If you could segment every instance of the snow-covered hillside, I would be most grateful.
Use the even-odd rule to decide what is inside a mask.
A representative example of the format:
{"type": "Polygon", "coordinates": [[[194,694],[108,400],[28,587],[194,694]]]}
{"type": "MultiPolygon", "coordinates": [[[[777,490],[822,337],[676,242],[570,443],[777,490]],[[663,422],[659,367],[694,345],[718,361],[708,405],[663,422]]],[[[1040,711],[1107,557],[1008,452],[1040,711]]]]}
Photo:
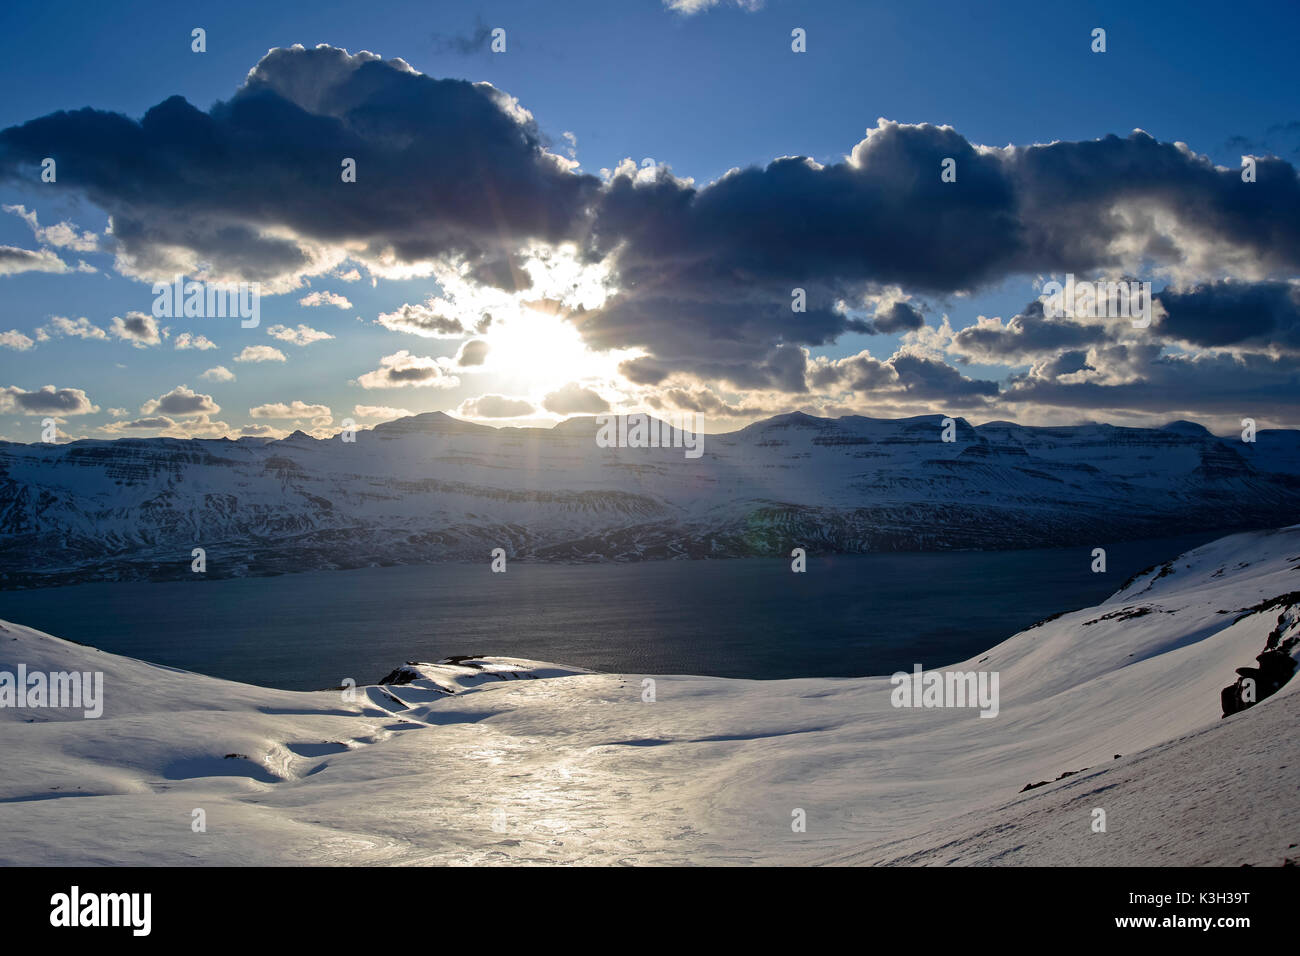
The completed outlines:
{"type": "Polygon", "coordinates": [[[347,701],[343,691],[285,692],[236,684],[118,657],[11,624],[0,629],[0,671],[102,670],[105,713],[95,721],[65,711],[0,709],[0,863],[722,863],[1280,863],[1300,840],[1300,761],[1294,732],[1300,679],[1245,712],[1221,719],[1219,691],[1273,639],[1286,647],[1299,630],[1300,526],[1222,538],[1141,575],[1101,605],[1046,621],[951,669],[999,673],[1000,712],[987,720],[972,708],[895,708],[890,678],[742,681],[695,677],[598,674],[504,658],[407,665],[347,701]],[[1097,808],[1106,811],[1106,833],[1092,830],[1097,808]],[[802,811],[806,832],[791,828],[802,811]],[[206,831],[192,827],[201,809],[206,831]]]}
{"type": "Polygon", "coordinates": [[[957,419],[953,442],[944,442],[941,416],[891,420],[783,415],[731,433],[704,436],[702,456],[688,459],[682,448],[600,448],[595,418],[573,418],[552,429],[491,429],[432,412],[380,425],[348,442],[296,434],[285,439],[80,441],[62,445],[0,443],[0,585],[12,587],[102,579],[187,577],[194,547],[204,548],[210,578],[448,560],[486,561],[493,549],[536,560],[639,560],[655,558],[785,555],[798,545],[811,553],[1064,546],[1198,531],[1275,526],[1300,520],[1300,431],[1260,431],[1256,443],[1217,438],[1198,425],[1179,421],[1158,430],[1095,425],[1036,429],[998,421],[975,427],[957,419]]]}

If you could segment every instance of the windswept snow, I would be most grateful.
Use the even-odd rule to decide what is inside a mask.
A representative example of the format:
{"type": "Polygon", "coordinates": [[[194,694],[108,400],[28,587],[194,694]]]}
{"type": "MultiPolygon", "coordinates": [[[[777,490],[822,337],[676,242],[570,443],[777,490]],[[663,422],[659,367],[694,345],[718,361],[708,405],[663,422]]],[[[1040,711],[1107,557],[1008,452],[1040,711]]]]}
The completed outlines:
{"type": "Polygon", "coordinates": [[[1300,527],[1223,538],[1143,574],[1098,607],[1061,615],[948,670],[999,672],[1000,710],[991,720],[971,708],[911,709],[892,707],[890,678],[759,681],[673,676],[653,677],[653,702],[642,675],[611,675],[503,658],[404,666],[381,686],[304,693],[245,686],[118,657],[9,623],[0,630],[0,669],[103,671],[105,714],[96,721],[62,711],[0,709],[0,862],[29,864],[510,863],[1205,863],[1277,865],[1300,844],[1300,769],[1294,733],[1300,678],[1249,710],[1222,720],[1218,692],[1260,653],[1287,605],[1248,610],[1300,589],[1300,527]],[[1107,833],[1091,830],[1096,808],[1106,810],[1107,833]],[[806,833],[791,829],[797,810],[806,814],[806,833]],[[207,831],[191,826],[202,809],[207,831]]]}

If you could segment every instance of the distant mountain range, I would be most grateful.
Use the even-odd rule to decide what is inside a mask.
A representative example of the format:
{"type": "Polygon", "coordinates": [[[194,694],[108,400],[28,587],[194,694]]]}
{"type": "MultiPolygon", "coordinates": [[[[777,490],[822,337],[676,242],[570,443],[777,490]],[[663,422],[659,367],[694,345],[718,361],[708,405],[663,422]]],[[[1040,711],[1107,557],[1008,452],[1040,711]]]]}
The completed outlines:
{"type": "Polygon", "coordinates": [[[156,439],[84,440],[60,445],[0,443],[0,586],[13,588],[95,580],[188,578],[193,547],[204,547],[209,578],[452,560],[488,561],[493,548],[504,548],[511,559],[577,561],[787,556],[795,546],[815,554],[902,550],[993,549],[1079,545],[1197,531],[1286,525],[1300,520],[1300,430],[1260,431],[1254,444],[1215,436],[1198,424],[1178,421],[1158,429],[1108,426],[1030,427],[1002,421],[973,426],[957,418],[954,442],[943,442],[940,415],[888,420],[784,414],[730,433],[704,436],[702,457],[688,459],[681,448],[600,448],[596,418],[572,418],[552,428],[491,428],[428,412],[357,432],[354,443],[295,433],[284,439],[196,440],[156,439]]]}

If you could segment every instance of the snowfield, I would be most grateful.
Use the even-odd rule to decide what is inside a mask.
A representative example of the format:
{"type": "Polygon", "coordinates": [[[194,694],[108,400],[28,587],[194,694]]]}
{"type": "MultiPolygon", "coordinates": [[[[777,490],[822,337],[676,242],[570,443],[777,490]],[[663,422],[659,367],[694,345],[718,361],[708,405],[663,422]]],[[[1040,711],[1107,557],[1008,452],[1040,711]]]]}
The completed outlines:
{"type": "Polygon", "coordinates": [[[0,671],[103,671],[103,717],[86,720],[76,711],[0,708],[0,862],[8,864],[1087,864],[1278,864],[1300,853],[1300,756],[1296,742],[1300,679],[1247,711],[1222,719],[1219,694],[1277,633],[1282,642],[1300,632],[1300,526],[1223,538],[1139,576],[1102,604],[1036,625],[966,662],[919,661],[927,669],[998,672],[999,716],[984,720],[974,708],[921,709],[892,707],[890,677],[756,681],[654,676],[652,702],[644,675],[613,675],[505,658],[407,665],[381,685],[302,693],[237,684],[115,656],[9,623],[0,626],[0,671]],[[1106,811],[1106,832],[1092,832],[1096,808],[1106,811]],[[806,833],[791,827],[802,810],[806,833]]]}

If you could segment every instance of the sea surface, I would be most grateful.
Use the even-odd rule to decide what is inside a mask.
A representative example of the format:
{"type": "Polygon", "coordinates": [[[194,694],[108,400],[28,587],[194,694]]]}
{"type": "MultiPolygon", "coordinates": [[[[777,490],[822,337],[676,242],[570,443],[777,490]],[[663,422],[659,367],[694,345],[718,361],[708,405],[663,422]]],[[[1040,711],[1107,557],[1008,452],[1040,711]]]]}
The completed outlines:
{"type": "Polygon", "coordinates": [[[1106,545],[1107,572],[1093,573],[1091,548],[987,552],[901,553],[809,558],[805,574],[792,573],[789,560],[749,559],[581,565],[510,563],[505,573],[491,573],[487,562],[315,572],[274,577],[161,583],[100,583],[0,593],[0,618],[120,654],[242,682],[299,690],[336,687],[346,678],[371,684],[407,660],[433,661],[452,655],[505,655],[631,674],[695,674],[736,678],[849,677],[946,666],[983,651],[1047,616],[1100,603],[1138,571],[1223,535],[1219,533],[1106,545]]]}

